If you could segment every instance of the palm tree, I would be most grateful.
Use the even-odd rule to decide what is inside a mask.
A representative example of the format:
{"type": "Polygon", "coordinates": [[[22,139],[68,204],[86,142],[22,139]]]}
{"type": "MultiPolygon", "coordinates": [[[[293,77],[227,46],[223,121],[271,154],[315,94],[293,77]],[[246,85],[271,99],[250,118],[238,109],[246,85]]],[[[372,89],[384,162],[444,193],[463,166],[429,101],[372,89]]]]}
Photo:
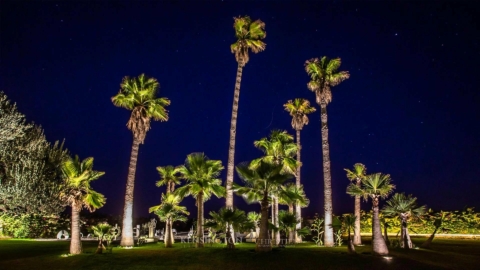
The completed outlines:
{"type": "Polygon", "coordinates": [[[351,238],[351,230],[356,226],[356,222],[357,216],[349,214],[345,214],[347,215],[344,215],[344,224],[347,229],[348,237],[348,249],[349,253],[356,253],[354,245],[351,238]]]}
{"type": "Polygon", "coordinates": [[[162,193],[162,201],[160,205],[154,206],[149,208],[149,213],[155,213],[160,219],[162,221],[166,222],[166,229],[165,233],[164,238],[165,247],[169,248],[173,247],[173,243],[174,241],[172,227],[173,222],[178,221],[185,221],[188,219],[183,215],[190,215],[185,206],[179,206],[180,201],[181,203],[182,198],[177,195],[173,193],[167,193],[166,195],[162,193]]]}
{"type": "MultiPolygon", "coordinates": [[[[297,151],[297,146],[293,141],[293,136],[284,131],[278,130],[273,130],[268,138],[265,137],[257,141],[254,141],[254,146],[258,148],[264,152],[264,156],[253,160],[250,164],[250,168],[253,169],[257,168],[261,162],[271,163],[272,164],[282,166],[280,173],[287,174],[295,174],[299,163],[295,158],[297,151]]],[[[276,194],[280,191],[272,192],[272,219],[274,227],[278,227],[278,198],[276,194]]],[[[276,243],[279,243],[280,239],[280,231],[278,230],[273,233],[276,243]]]]}
{"type": "Polygon", "coordinates": [[[245,162],[239,164],[236,168],[238,175],[244,182],[244,187],[234,183],[233,188],[237,194],[243,196],[246,201],[250,203],[255,202],[260,202],[261,208],[260,231],[256,244],[256,251],[271,251],[272,247],[268,234],[269,225],[268,218],[269,203],[271,203],[271,195],[279,190],[279,186],[285,184],[289,179],[293,178],[293,175],[281,173],[283,166],[264,162],[261,162],[255,166],[254,170],[249,162],[245,162]]]}
{"type": "MultiPolygon", "coordinates": [[[[348,169],[344,169],[347,173],[347,178],[353,183],[359,187],[360,187],[361,181],[362,179],[366,177],[366,166],[360,163],[356,163],[355,165],[354,163],[353,171],[352,171],[348,169]]],[[[356,245],[360,245],[362,244],[361,240],[360,229],[361,207],[360,196],[355,196],[355,205],[354,214],[356,218],[355,221],[354,235],[353,244],[356,245]]]]}
{"type": "Polygon", "coordinates": [[[92,232],[93,230],[94,235],[98,237],[99,242],[97,247],[96,254],[101,254],[103,253],[103,249],[105,249],[103,242],[107,237],[107,236],[112,228],[108,223],[104,222],[102,223],[98,223],[98,224],[91,227],[92,232]]]}
{"type": "Polygon", "coordinates": [[[388,217],[397,217],[400,219],[402,227],[401,228],[401,236],[400,247],[402,248],[409,249],[413,247],[408,231],[408,227],[407,227],[409,219],[418,219],[425,214],[426,210],[426,205],[418,206],[416,202],[417,198],[412,197],[412,195],[407,196],[403,193],[396,193],[387,201],[382,211],[383,214],[388,217]]]}
{"type": "MultiPolygon", "coordinates": [[[[296,208],[293,207],[296,206],[303,208],[308,207],[310,200],[306,197],[303,186],[297,187],[296,183],[289,183],[280,187],[279,198],[279,204],[287,205],[289,210],[288,212],[295,215],[297,221],[297,225],[293,228],[291,232],[289,232],[289,241],[297,243],[299,242],[297,237],[298,224],[301,224],[301,220],[297,218],[296,208]]],[[[300,240],[301,243],[301,237],[300,240]]]]}
{"type": "Polygon", "coordinates": [[[154,78],[149,78],[143,74],[135,78],[124,77],[120,85],[119,93],[111,99],[115,106],[124,108],[132,111],[130,118],[127,124],[128,129],[132,131],[133,135],[133,141],[127,180],[125,198],[122,229],[122,236],[120,245],[124,247],[131,247],[134,245],[132,220],[133,210],[133,200],[135,176],[139,145],[144,143],[147,131],[150,129],[150,123],[151,119],[159,121],[168,121],[168,111],[164,108],[171,104],[169,99],[156,97],[159,87],[158,81],[154,78]]]}
{"type": "Polygon", "coordinates": [[[211,227],[216,229],[214,230],[222,230],[226,228],[226,240],[228,249],[234,249],[235,246],[231,229],[238,230],[245,225],[244,224],[249,222],[249,221],[244,211],[236,209],[221,208],[218,213],[212,211],[209,213],[213,220],[205,224],[206,227],[211,227]]]}
{"type": "MultiPolygon", "coordinates": [[[[156,168],[161,177],[161,179],[160,180],[156,182],[156,186],[159,187],[164,185],[167,187],[166,192],[168,194],[173,193],[176,184],[180,184],[180,181],[178,173],[179,173],[179,169],[174,167],[170,165],[163,167],[160,166],[156,168]]],[[[166,226],[166,232],[170,232],[169,238],[174,240],[173,231],[173,224],[170,219],[166,219],[165,221],[166,223],[165,228],[166,226]]],[[[165,243],[167,243],[167,237],[165,237],[165,243]]]]}
{"type": "Polygon", "coordinates": [[[179,173],[179,167],[175,168],[174,166],[169,165],[163,167],[159,166],[156,168],[161,177],[161,179],[160,180],[156,182],[156,187],[160,187],[165,185],[167,187],[166,192],[167,194],[172,193],[175,189],[175,185],[176,185],[180,184],[179,173]]]}
{"type": "MultiPolygon", "coordinates": [[[[297,160],[299,164],[297,168],[296,177],[296,184],[297,188],[300,188],[301,182],[301,147],[300,132],[306,124],[308,126],[309,120],[307,115],[312,113],[316,111],[316,109],[310,106],[310,102],[306,99],[301,98],[297,98],[293,100],[289,100],[285,105],[284,103],[285,110],[289,112],[290,116],[292,116],[292,123],[291,121],[292,128],[296,130],[297,156],[297,160]]],[[[296,211],[296,217],[299,222],[296,227],[297,230],[301,228],[301,205],[295,205],[296,211]]],[[[303,241],[296,233],[295,238],[296,243],[303,241]]]]}
{"type": "Polygon", "coordinates": [[[204,247],[204,231],[203,227],[204,221],[204,202],[208,200],[212,195],[212,194],[219,198],[225,196],[225,189],[221,184],[221,180],[218,178],[221,172],[224,168],[220,160],[211,160],[202,153],[193,153],[188,155],[184,165],[179,167],[181,178],[187,181],[186,185],[179,188],[174,192],[182,198],[191,194],[196,200],[196,204],[198,212],[197,217],[197,240],[196,247],[204,247]]]}
{"type": "Polygon", "coordinates": [[[249,60],[249,51],[256,53],[262,52],[266,48],[266,44],[262,41],[266,36],[265,27],[265,23],[260,20],[252,21],[249,16],[234,17],[234,28],[237,41],[231,45],[231,52],[233,53],[238,64],[236,78],[232,111],[230,134],[229,149],[227,169],[227,175],[226,186],[227,190],[226,197],[226,208],[233,208],[233,194],[232,187],[234,175],[234,162],[235,146],[236,132],[238,109],[240,90],[243,68],[249,60]]]}
{"type": "Polygon", "coordinates": [[[70,254],[79,254],[82,252],[82,248],[80,236],[80,211],[85,208],[92,212],[101,207],[105,204],[106,198],[101,194],[93,190],[89,182],[96,180],[105,174],[104,172],[94,171],[93,168],[93,157],[89,157],[81,161],[77,155],[75,158],[68,156],[62,163],[61,167],[64,178],[64,182],[60,196],[72,209],[70,254]]]}
{"type": "Polygon", "coordinates": [[[386,198],[394,190],[395,186],[391,182],[390,175],[386,174],[376,173],[367,176],[361,180],[361,185],[359,188],[355,183],[350,183],[347,188],[347,193],[353,196],[362,196],[366,201],[369,196],[372,200],[373,219],[372,224],[372,233],[373,253],[379,255],[388,255],[388,248],[382,235],[381,231],[379,215],[379,203],[381,198],[386,198]]]}
{"type": "Polygon", "coordinates": [[[279,220],[278,225],[279,231],[288,237],[290,243],[293,243],[290,241],[294,238],[293,235],[295,231],[296,226],[298,222],[295,213],[286,211],[284,210],[280,210],[279,213],[279,220]]]}
{"type": "Polygon", "coordinates": [[[324,225],[325,235],[325,246],[330,247],[334,247],[334,239],[333,230],[331,226],[333,213],[332,196],[329,147],[328,136],[327,113],[327,105],[332,101],[331,87],[337,86],[339,84],[350,77],[349,73],[346,71],[337,71],[341,64],[341,58],[330,59],[325,56],[320,59],[314,58],[306,61],[305,66],[306,71],[312,80],[307,85],[308,89],[315,93],[316,97],[316,102],[320,105],[321,109],[322,152],[323,158],[324,188],[324,201],[325,221],[324,225]]]}
{"type": "Polygon", "coordinates": [[[254,224],[255,228],[255,237],[258,238],[259,234],[259,225],[261,217],[262,216],[258,213],[253,211],[247,214],[247,219],[254,224]]]}

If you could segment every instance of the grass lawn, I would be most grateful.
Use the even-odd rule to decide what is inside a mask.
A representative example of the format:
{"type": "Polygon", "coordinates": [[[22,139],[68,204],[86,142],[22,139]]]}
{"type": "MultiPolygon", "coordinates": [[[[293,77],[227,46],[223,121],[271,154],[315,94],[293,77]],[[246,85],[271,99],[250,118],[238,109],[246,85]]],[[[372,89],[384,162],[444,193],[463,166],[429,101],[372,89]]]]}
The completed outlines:
{"type": "MultiPolygon", "coordinates": [[[[163,248],[163,243],[155,244],[148,244],[128,250],[114,248],[112,254],[94,254],[96,247],[96,242],[83,242],[84,254],[70,257],[60,257],[69,251],[69,242],[59,241],[0,240],[0,269],[36,269],[67,269],[71,270],[82,269],[210,269],[218,270],[257,269],[369,269],[479,269],[480,261],[480,240],[457,240],[435,239],[430,250],[419,249],[406,251],[397,249],[391,249],[392,260],[386,260],[381,257],[371,256],[368,239],[364,239],[367,245],[363,247],[357,247],[358,255],[349,255],[345,246],[333,248],[316,247],[311,244],[303,244],[262,254],[253,252],[255,244],[247,243],[239,244],[237,250],[225,250],[222,245],[209,246],[202,249],[184,247],[179,243],[172,249],[163,248]]],[[[420,244],[425,239],[413,239],[416,244],[420,244]]]]}

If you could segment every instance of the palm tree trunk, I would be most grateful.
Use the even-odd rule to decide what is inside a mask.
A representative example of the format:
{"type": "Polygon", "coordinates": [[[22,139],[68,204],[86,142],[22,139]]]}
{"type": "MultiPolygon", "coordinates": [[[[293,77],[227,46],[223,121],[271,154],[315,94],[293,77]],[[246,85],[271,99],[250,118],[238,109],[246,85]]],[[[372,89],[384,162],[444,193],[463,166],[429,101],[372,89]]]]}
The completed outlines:
{"type": "Polygon", "coordinates": [[[402,218],[401,227],[401,240],[400,247],[405,249],[409,249],[412,248],[412,243],[410,237],[408,233],[407,223],[406,218],[402,218]]]}
{"type": "MultiPolygon", "coordinates": [[[[356,245],[360,245],[362,244],[361,239],[361,205],[360,196],[355,196],[355,205],[354,214],[356,218],[355,222],[354,231],[354,235],[353,244],[356,245]]],[[[356,184],[359,188],[360,186],[360,181],[356,181],[356,184]]]]}
{"type": "MultiPolygon", "coordinates": [[[[290,229],[292,228],[288,229],[288,239],[289,243],[296,243],[296,229],[290,229]]],[[[293,204],[288,204],[288,209],[289,213],[294,214],[296,214],[295,209],[293,204]]]]}
{"type": "Polygon", "coordinates": [[[430,248],[430,246],[432,242],[437,231],[440,227],[435,227],[435,230],[434,231],[430,236],[421,246],[423,248],[430,248]]]}
{"type": "Polygon", "coordinates": [[[80,236],[80,226],[79,222],[80,214],[80,209],[74,202],[72,205],[72,214],[71,233],[70,254],[81,254],[82,252],[82,246],[80,236]]]}
{"type": "Polygon", "coordinates": [[[99,241],[96,252],[94,253],[98,254],[102,254],[103,252],[103,246],[102,241],[103,243],[103,237],[99,237],[99,241]]]}
{"type": "Polygon", "coordinates": [[[238,63],[237,70],[232,109],[231,125],[230,130],[230,135],[229,148],[227,169],[226,190],[226,209],[233,209],[233,192],[232,187],[234,176],[234,158],[235,150],[236,134],[237,120],[239,101],[240,90],[243,68],[244,65],[242,59],[238,63]]]}
{"type": "Polygon", "coordinates": [[[374,198],[372,199],[373,203],[373,212],[372,233],[372,237],[373,253],[376,255],[388,255],[389,252],[384,239],[381,232],[380,222],[379,215],[379,203],[378,198],[374,198]]]}
{"type": "MultiPolygon", "coordinates": [[[[274,210],[273,217],[274,224],[278,229],[279,225],[279,208],[278,197],[276,196],[274,196],[273,201],[274,210]]],[[[280,243],[280,231],[278,230],[273,233],[274,237],[274,243],[275,245],[279,245],[280,243]]]]}
{"type": "Polygon", "coordinates": [[[197,208],[198,212],[197,213],[197,238],[196,247],[199,248],[203,248],[204,246],[204,234],[203,225],[204,211],[203,206],[204,208],[203,198],[203,194],[204,193],[200,192],[197,197],[197,208]]]}
{"type": "Polygon", "coordinates": [[[355,254],[356,253],[354,245],[351,238],[351,234],[350,227],[351,226],[349,223],[348,232],[348,252],[352,254],[355,254]]]}
{"type": "Polygon", "coordinates": [[[384,238],[387,246],[390,246],[390,242],[388,236],[388,230],[387,232],[388,227],[386,223],[384,223],[384,238]]]}
{"type": "MultiPolygon", "coordinates": [[[[299,221],[296,226],[295,237],[295,243],[300,243],[302,242],[302,238],[296,232],[296,231],[301,229],[301,208],[299,204],[295,205],[295,211],[296,219],[299,221]]],[[[297,161],[301,164],[301,146],[300,134],[300,130],[296,130],[297,153],[297,161]]],[[[300,189],[301,183],[301,165],[297,169],[296,182],[296,187],[300,189]]]]}
{"type": "Polygon", "coordinates": [[[172,222],[172,220],[171,219],[167,219],[166,224],[166,229],[164,237],[165,246],[166,248],[170,248],[173,247],[172,222]]]}
{"type": "Polygon", "coordinates": [[[322,146],[323,162],[324,184],[324,209],[325,213],[324,216],[325,220],[324,225],[324,243],[326,247],[334,247],[334,234],[332,226],[333,213],[332,198],[332,190],[331,181],[329,145],[328,138],[327,111],[326,104],[323,100],[321,103],[320,101],[321,111],[321,126],[322,146]]]}
{"type": "Polygon", "coordinates": [[[271,246],[271,241],[268,236],[268,192],[264,192],[264,196],[261,202],[261,209],[260,230],[259,236],[256,240],[256,251],[259,252],[271,251],[272,247],[271,246]]]}
{"type": "Polygon", "coordinates": [[[136,167],[137,163],[140,140],[134,138],[132,146],[131,155],[128,174],[125,197],[125,202],[123,218],[122,231],[122,236],[120,244],[123,247],[131,247],[134,245],[133,232],[133,205],[134,187],[136,167]]]}

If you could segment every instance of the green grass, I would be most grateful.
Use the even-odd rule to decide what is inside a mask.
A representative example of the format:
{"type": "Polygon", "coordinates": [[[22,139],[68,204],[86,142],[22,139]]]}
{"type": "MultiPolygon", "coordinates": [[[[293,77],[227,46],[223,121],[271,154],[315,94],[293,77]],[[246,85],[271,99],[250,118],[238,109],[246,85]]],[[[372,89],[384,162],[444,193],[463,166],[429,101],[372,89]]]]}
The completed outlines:
{"type": "MultiPolygon", "coordinates": [[[[208,269],[220,270],[251,269],[400,269],[476,269],[480,260],[480,240],[461,240],[439,239],[434,240],[431,250],[420,249],[407,251],[396,249],[391,249],[392,260],[388,261],[381,257],[377,257],[370,254],[371,248],[365,238],[367,245],[363,247],[357,247],[358,255],[348,255],[346,247],[330,248],[316,247],[311,244],[303,244],[262,254],[253,252],[254,244],[247,243],[239,244],[237,250],[225,250],[221,244],[199,249],[184,247],[178,243],[171,249],[164,248],[162,244],[149,244],[128,250],[114,247],[112,254],[94,254],[96,247],[96,242],[83,242],[84,254],[74,256],[64,257],[60,255],[68,253],[69,242],[55,241],[0,240],[0,269],[50,269],[67,269],[71,270],[82,269],[208,269]]],[[[419,245],[424,239],[413,239],[419,245]]]]}

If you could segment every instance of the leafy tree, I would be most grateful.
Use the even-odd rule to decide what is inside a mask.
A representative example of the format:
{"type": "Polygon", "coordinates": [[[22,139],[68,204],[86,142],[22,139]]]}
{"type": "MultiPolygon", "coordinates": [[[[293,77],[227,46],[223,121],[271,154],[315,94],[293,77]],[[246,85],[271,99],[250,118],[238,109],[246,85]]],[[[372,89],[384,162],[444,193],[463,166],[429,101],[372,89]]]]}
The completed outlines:
{"type": "Polygon", "coordinates": [[[288,232],[289,242],[293,242],[297,243],[302,239],[298,240],[296,231],[297,231],[298,224],[301,224],[301,220],[298,220],[295,206],[303,208],[308,206],[310,202],[306,196],[302,185],[299,187],[297,187],[296,183],[289,183],[280,187],[278,198],[279,196],[279,204],[288,205],[289,213],[294,214],[297,221],[297,225],[293,228],[291,232],[288,232]]]}
{"type": "Polygon", "coordinates": [[[149,212],[154,213],[161,219],[159,220],[166,222],[166,230],[164,235],[164,239],[165,247],[169,248],[173,247],[174,240],[172,226],[173,222],[178,221],[186,221],[187,219],[185,215],[189,215],[189,213],[185,207],[179,205],[182,199],[182,198],[177,195],[173,193],[167,193],[166,195],[162,193],[162,203],[156,206],[150,207],[149,212]]]}
{"type": "Polygon", "coordinates": [[[280,210],[279,213],[279,221],[278,225],[280,232],[287,236],[290,241],[288,242],[292,243],[291,239],[292,240],[294,239],[293,235],[295,234],[295,228],[298,222],[295,213],[286,211],[284,210],[280,210]]]}
{"type": "Polygon", "coordinates": [[[132,111],[126,127],[133,132],[133,141],[128,174],[126,188],[122,230],[121,246],[128,247],[134,246],[132,217],[133,213],[133,202],[135,175],[138,155],[139,145],[143,144],[147,133],[150,128],[150,124],[151,120],[164,121],[168,121],[168,112],[165,107],[171,104],[167,98],[159,98],[156,96],[159,89],[159,82],[154,78],[149,78],[143,74],[135,78],[124,77],[120,85],[120,89],[118,94],[111,98],[114,105],[132,111]]]}
{"type": "Polygon", "coordinates": [[[112,226],[105,222],[101,222],[103,223],[98,223],[98,224],[91,227],[91,231],[92,230],[94,235],[98,237],[99,242],[97,247],[96,254],[102,254],[105,247],[103,244],[103,242],[107,237],[107,236],[112,228],[112,226]]]}
{"type": "Polygon", "coordinates": [[[259,227],[261,216],[260,214],[254,211],[250,212],[247,215],[248,220],[253,223],[255,227],[256,237],[260,236],[259,235],[259,227]]]}
{"type": "Polygon", "coordinates": [[[249,60],[249,51],[256,53],[258,53],[265,50],[266,44],[262,41],[266,36],[265,27],[265,23],[260,20],[252,21],[249,16],[241,16],[237,17],[234,17],[234,23],[233,27],[235,31],[236,42],[231,45],[231,52],[233,53],[238,64],[236,78],[233,103],[232,108],[232,112],[230,132],[229,149],[227,169],[226,190],[226,208],[233,208],[233,194],[232,187],[234,175],[234,164],[235,146],[237,122],[239,98],[243,69],[246,64],[249,60]]]}
{"type": "Polygon", "coordinates": [[[58,195],[62,180],[60,165],[67,152],[63,147],[63,143],[56,142],[52,145],[47,141],[41,127],[26,123],[25,116],[18,111],[15,105],[10,102],[4,93],[0,91],[0,214],[5,218],[21,219],[26,228],[31,228],[34,230],[27,230],[24,234],[36,237],[33,226],[39,216],[48,217],[55,216],[65,208],[58,195]],[[28,222],[33,222],[31,227],[28,222]]]}
{"type": "Polygon", "coordinates": [[[70,251],[71,254],[80,254],[82,251],[82,247],[80,237],[80,211],[85,208],[92,212],[104,205],[106,200],[103,195],[93,190],[89,183],[104,175],[106,173],[93,170],[93,157],[89,157],[81,161],[77,155],[75,158],[67,157],[62,164],[62,169],[64,176],[64,186],[60,194],[61,198],[72,208],[71,238],[70,251]]]}
{"type": "Polygon", "coordinates": [[[388,248],[382,235],[381,231],[379,215],[379,203],[381,198],[386,198],[394,190],[395,186],[391,182],[390,175],[386,174],[376,173],[371,175],[367,175],[364,179],[361,180],[361,186],[359,187],[351,182],[347,188],[347,193],[353,196],[362,196],[366,201],[369,196],[372,200],[373,219],[372,232],[373,232],[372,236],[373,252],[378,255],[388,255],[388,248]]]}
{"type": "Polygon", "coordinates": [[[330,163],[330,153],[328,137],[327,112],[327,106],[332,100],[331,86],[332,87],[336,86],[351,76],[347,71],[338,71],[341,64],[341,59],[339,58],[330,59],[325,56],[321,58],[314,58],[306,61],[305,66],[305,70],[311,79],[307,85],[308,89],[315,93],[317,105],[319,103],[321,110],[322,149],[323,161],[324,186],[325,230],[325,246],[330,247],[334,246],[334,238],[333,231],[331,227],[333,210],[331,180],[330,163]]]}
{"type": "MultiPolygon", "coordinates": [[[[360,163],[356,163],[353,167],[353,170],[345,169],[344,169],[347,173],[347,178],[353,183],[359,187],[360,187],[361,181],[362,179],[366,177],[366,166],[360,163]]],[[[355,210],[354,208],[355,222],[354,233],[353,244],[356,245],[362,245],[360,231],[361,230],[360,223],[360,213],[361,209],[360,200],[360,196],[355,196],[355,210]]]]}
{"type": "Polygon", "coordinates": [[[225,189],[221,184],[221,180],[218,178],[221,172],[224,168],[220,160],[211,160],[202,153],[193,153],[188,155],[184,165],[179,167],[179,171],[181,178],[187,181],[186,185],[179,188],[174,192],[182,198],[189,195],[195,198],[198,212],[197,213],[197,240],[196,247],[204,247],[204,231],[203,227],[204,211],[204,202],[208,200],[213,195],[219,198],[225,196],[225,189]]]}
{"type": "Polygon", "coordinates": [[[262,252],[265,251],[271,251],[272,248],[271,243],[268,238],[268,231],[269,227],[268,222],[268,217],[269,203],[271,203],[271,194],[277,191],[281,185],[285,184],[288,180],[293,178],[293,175],[287,174],[282,174],[282,166],[264,162],[262,162],[253,168],[249,162],[244,162],[237,165],[236,169],[239,176],[244,182],[244,187],[234,183],[233,187],[235,192],[239,195],[243,196],[248,203],[259,202],[261,206],[260,233],[256,244],[256,251],[262,252]]]}
{"type": "Polygon", "coordinates": [[[412,195],[407,196],[403,193],[395,193],[386,203],[382,211],[383,214],[388,217],[396,217],[400,220],[402,225],[400,247],[408,249],[413,247],[408,230],[408,221],[411,219],[417,219],[424,215],[426,210],[426,205],[418,206],[416,202],[417,198],[412,197],[412,195]]]}
{"type": "MultiPolygon", "coordinates": [[[[307,115],[316,111],[315,108],[310,106],[310,102],[306,99],[301,98],[297,98],[293,100],[289,100],[286,104],[283,105],[286,111],[288,111],[292,119],[292,123],[291,121],[292,128],[296,130],[296,137],[297,151],[296,156],[298,164],[296,174],[296,184],[297,188],[301,188],[301,139],[300,135],[302,128],[310,122],[307,115]]],[[[301,229],[301,205],[295,205],[296,218],[299,222],[296,227],[296,230],[301,229]]],[[[295,242],[300,242],[303,240],[295,233],[295,242]]]]}

